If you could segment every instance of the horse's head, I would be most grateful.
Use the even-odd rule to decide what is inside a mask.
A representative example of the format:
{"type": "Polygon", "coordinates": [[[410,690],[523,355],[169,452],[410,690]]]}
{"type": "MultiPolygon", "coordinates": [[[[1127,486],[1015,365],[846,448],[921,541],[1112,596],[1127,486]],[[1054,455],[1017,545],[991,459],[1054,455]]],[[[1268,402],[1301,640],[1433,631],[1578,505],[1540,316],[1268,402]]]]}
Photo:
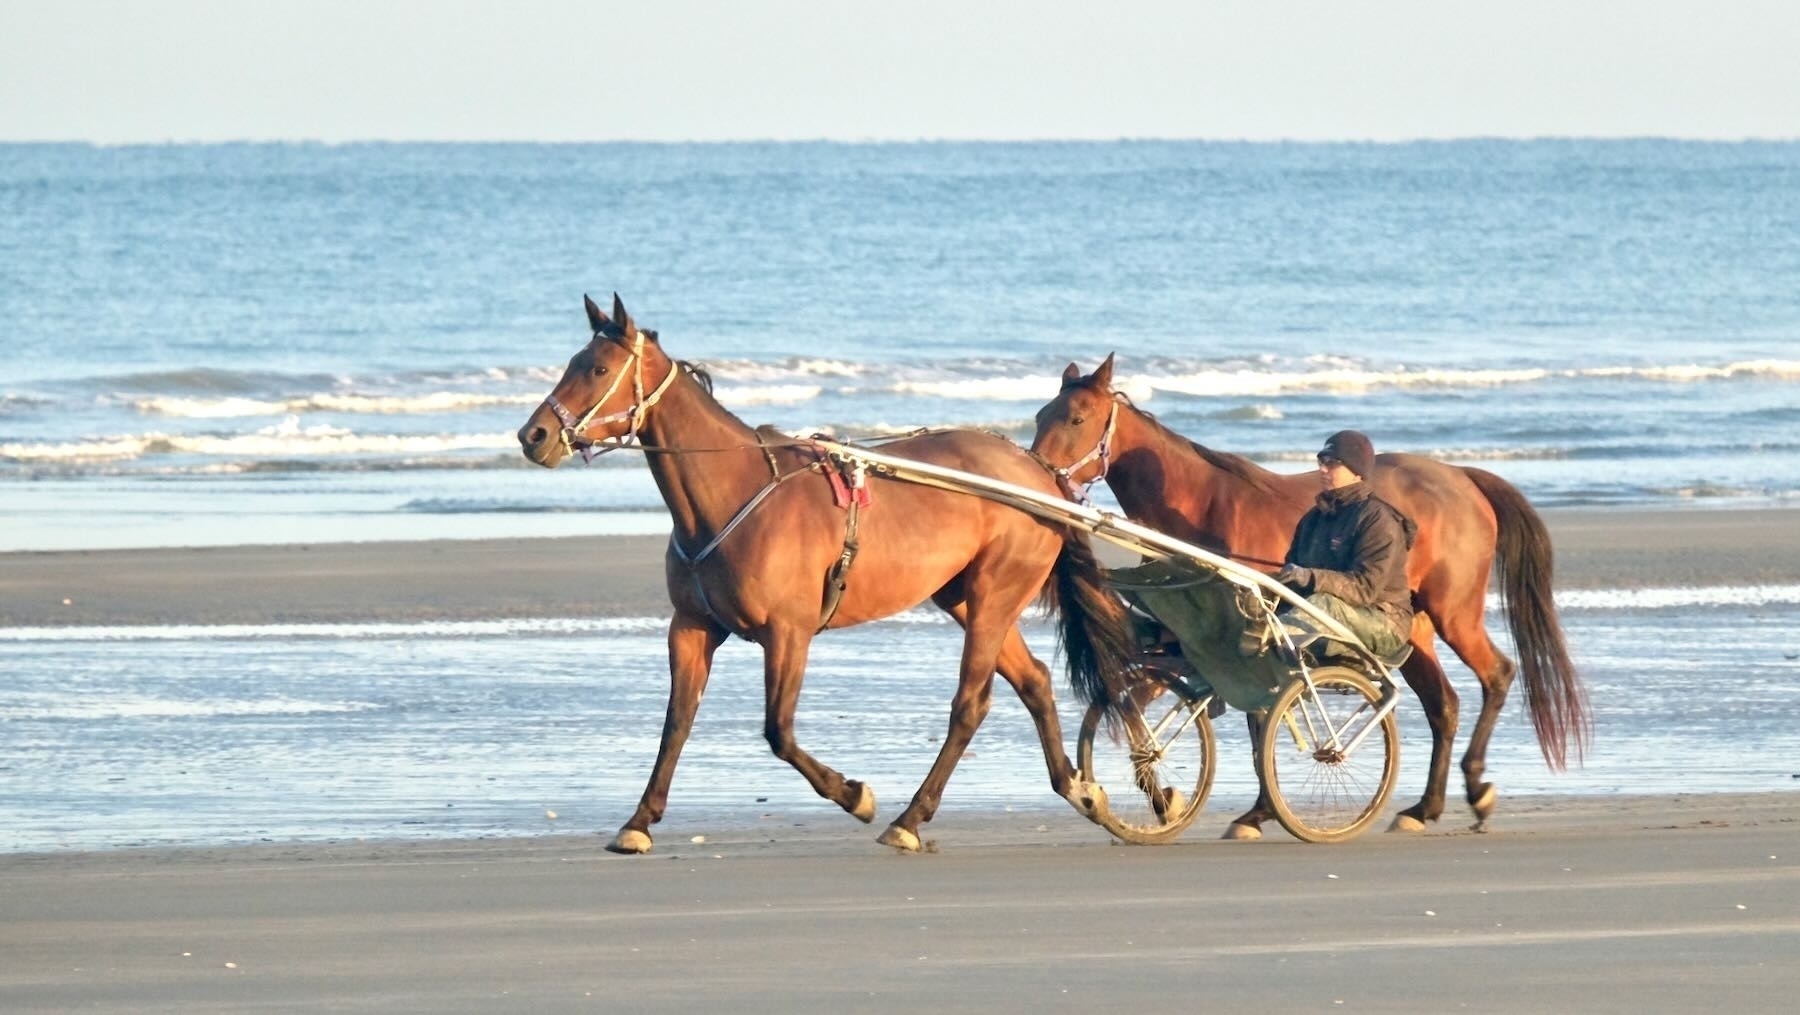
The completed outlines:
{"type": "Polygon", "coordinates": [[[1103,478],[1110,463],[1118,401],[1112,386],[1114,358],[1110,355],[1092,374],[1084,376],[1073,362],[1064,370],[1060,393],[1036,413],[1036,430],[1030,450],[1056,469],[1059,477],[1072,494],[1103,478]]]}
{"type": "Polygon", "coordinates": [[[517,435],[526,457],[537,464],[553,468],[574,450],[585,450],[603,440],[636,437],[648,412],[674,379],[678,367],[660,348],[654,331],[637,328],[615,293],[612,319],[584,294],[584,302],[592,334],[591,340],[571,358],[564,374],[546,399],[533,413],[517,435]]]}

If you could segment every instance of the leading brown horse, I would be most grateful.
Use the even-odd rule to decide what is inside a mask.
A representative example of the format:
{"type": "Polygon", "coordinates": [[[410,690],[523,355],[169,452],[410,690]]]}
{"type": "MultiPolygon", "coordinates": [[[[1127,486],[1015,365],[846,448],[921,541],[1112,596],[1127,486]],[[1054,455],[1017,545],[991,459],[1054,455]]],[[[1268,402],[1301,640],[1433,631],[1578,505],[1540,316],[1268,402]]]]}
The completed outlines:
{"type": "MultiPolygon", "coordinates": [[[[1467,799],[1481,829],[1496,807],[1497,790],[1483,779],[1488,743],[1515,674],[1515,665],[1490,640],[1483,621],[1490,571],[1496,572],[1511,633],[1521,655],[1528,708],[1545,759],[1554,770],[1564,769],[1571,745],[1579,759],[1591,734],[1584,688],[1568,656],[1552,596],[1552,548],[1543,522],[1518,490],[1492,473],[1407,454],[1381,454],[1371,481],[1376,492],[1419,525],[1406,570],[1417,610],[1410,638],[1412,650],[1401,671],[1419,699],[1433,734],[1432,758],[1424,796],[1396,819],[1395,827],[1415,831],[1442,814],[1450,755],[1458,723],[1458,701],[1434,650],[1434,633],[1480,678],[1483,704],[1462,763],[1467,799]]],[[[1064,372],[1061,392],[1037,413],[1033,450],[1078,486],[1104,479],[1129,518],[1180,539],[1254,563],[1279,563],[1286,553],[1296,524],[1320,490],[1316,473],[1275,474],[1239,456],[1210,450],[1168,429],[1112,387],[1114,361],[1111,355],[1093,374],[1084,376],[1073,363],[1064,372]]],[[[1253,838],[1270,811],[1264,795],[1252,810],[1235,819],[1226,837],[1253,838]]]]}
{"type": "MultiPolygon", "coordinates": [[[[1034,719],[1054,790],[1091,819],[1099,791],[1079,779],[1064,749],[1048,669],[1029,652],[1017,625],[1023,610],[1040,595],[1060,613],[1060,636],[1071,684],[1084,703],[1115,703],[1105,688],[1122,686],[1135,651],[1123,604],[1109,587],[1084,536],[992,501],[870,475],[865,507],[851,482],[834,493],[833,468],[810,444],[747,426],[715,401],[705,371],[665,354],[653,331],[638,329],[615,294],[611,318],[584,297],[592,338],[571,360],[559,383],[517,434],[527,459],[552,468],[573,450],[639,441],[674,523],[666,556],[667,587],[674,611],[668,634],[671,686],[661,744],[647,787],[633,814],[607,847],[615,852],[644,853],[653,846],[648,828],[662,817],[679,753],[692,725],[716,650],[733,633],[762,645],[766,697],[764,735],[774,754],[797,769],[819,794],[867,823],[876,813],[874,793],[803,752],[795,740],[793,716],[814,634],[886,617],[931,599],[965,629],[960,672],[947,735],[932,768],[906,808],[877,840],[899,849],[918,850],[918,826],[933,817],[952,771],[990,707],[992,679],[997,670],[1012,686],[1034,719]]],[[[883,451],[1055,493],[1057,482],[1042,464],[1005,438],[971,431],[949,431],[892,442],[883,451]]]]}

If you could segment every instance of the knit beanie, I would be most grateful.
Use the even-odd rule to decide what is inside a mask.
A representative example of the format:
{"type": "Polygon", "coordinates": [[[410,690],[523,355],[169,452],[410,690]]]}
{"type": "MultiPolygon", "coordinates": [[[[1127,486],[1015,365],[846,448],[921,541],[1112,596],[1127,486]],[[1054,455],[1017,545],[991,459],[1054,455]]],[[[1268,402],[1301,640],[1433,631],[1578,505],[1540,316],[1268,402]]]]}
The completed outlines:
{"type": "Polygon", "coordinates": [[[1367,479],[1372,475],[1375,453],[1368,437],[1354,430],[1342,430],[1330,436],[1318,454],[1320,458],[1334,458],[1360,478],[1367,479]]]}

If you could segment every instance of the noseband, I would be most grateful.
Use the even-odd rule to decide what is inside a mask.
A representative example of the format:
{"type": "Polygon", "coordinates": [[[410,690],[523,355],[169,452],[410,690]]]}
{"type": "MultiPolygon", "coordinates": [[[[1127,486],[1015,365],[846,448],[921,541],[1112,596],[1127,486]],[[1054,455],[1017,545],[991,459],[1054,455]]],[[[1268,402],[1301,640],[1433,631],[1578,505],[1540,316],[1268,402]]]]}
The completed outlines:
{"type": "Polygon", "coordinates": [[[1104,479],[1108,473],[1112,454],[1112,444],[1116,428],[1118,402],[1115,398],[1111,403],[1107,423],[1097,444],[1089,452],[1069,466],[1052,470],[1067,497],[1085,505],[1089,503],[1088,491],[1094,483],[1104,479]],[[1091,462],[1097,461],[1101,464],[1097,474],[1085,483],[1077,484],[1073,478],[1073,474],[1091,462]]]}
{"type": "MultiPolygon", "coordinates": [[[[671,360],[669,372],[646,398],[644,392],[643,379],[644,359],[642,355],[644,337],[639,332],[630,350],[629,371],[633,384],[634,403],[625,409],[598,418],[594,417],[601,406],[607,403],[625,379],[627,372],[622,370],[607,389],[587,412],[578,418],[552,395],[546,397],[545,403],[563,424],[559,438],[567,453],[580,453],[584,461],[590,463],[597,455],[635,442],[651,407],[657,403],[672,383],[680,367],[671,360]],[[600,445],[583,437],[584,431],[591,425],[605,425],[629,419],[629,431],[614,442],[600,445]]],[[[603,337],[597,331],[595,337],[603,337]]]]}

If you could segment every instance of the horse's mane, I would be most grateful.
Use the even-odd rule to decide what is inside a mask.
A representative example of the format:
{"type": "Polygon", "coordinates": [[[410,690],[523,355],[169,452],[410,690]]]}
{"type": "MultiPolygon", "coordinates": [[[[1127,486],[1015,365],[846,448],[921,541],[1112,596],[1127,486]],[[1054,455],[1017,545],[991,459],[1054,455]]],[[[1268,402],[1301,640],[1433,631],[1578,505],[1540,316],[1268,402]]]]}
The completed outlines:
{"type": "Polygon", "coordinates": [[[1208,448],[1166,426],[1151,412],[1135,405],[1127,394],[1115,391],[1113,396],[1179,444],[1184,444],[1212,467],[1230,475],[1271,496],[1281,497],[1286,495],[1271,482],[1272,474],[1241,455],[1208,448]]]}
{"type": "Polygon", "coordinates": [[[697,382],[710,397],[713,393],[713,382],[709,372],[702,367],[690,361],[678,360],[674,364],[683,370],[697,382]]]}

